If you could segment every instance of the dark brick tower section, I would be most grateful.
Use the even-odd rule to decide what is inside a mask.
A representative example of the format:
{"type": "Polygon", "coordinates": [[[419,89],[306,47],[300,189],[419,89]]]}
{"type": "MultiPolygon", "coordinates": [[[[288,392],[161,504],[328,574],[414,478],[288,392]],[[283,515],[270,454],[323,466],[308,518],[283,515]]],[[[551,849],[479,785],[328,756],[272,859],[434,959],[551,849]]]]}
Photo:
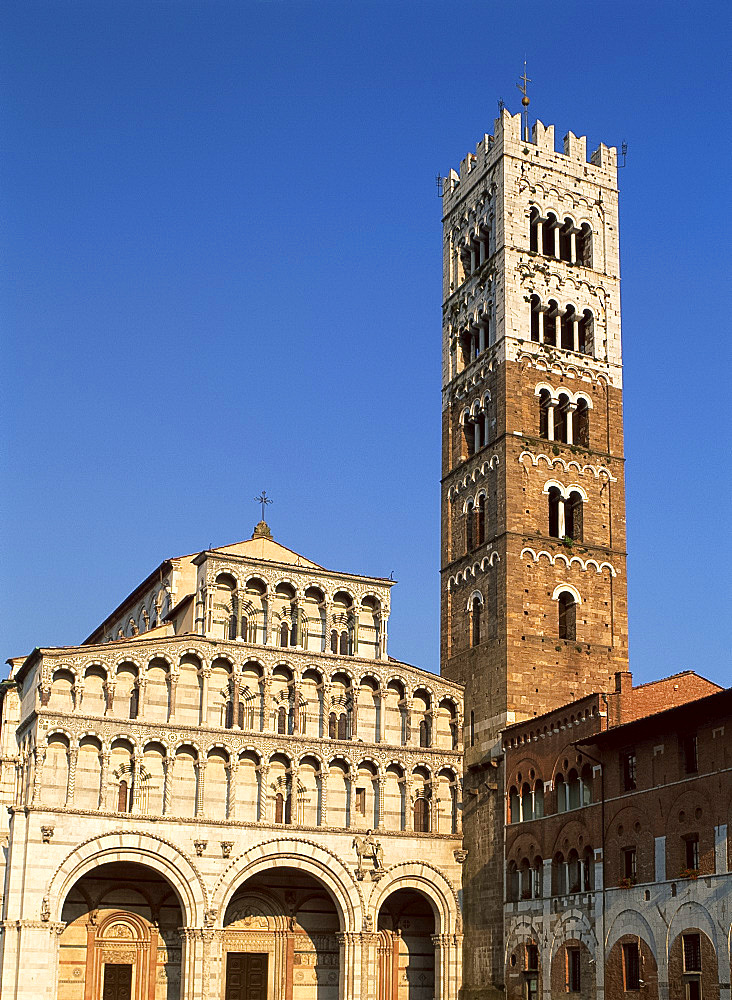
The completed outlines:
{"type": "Polygon", "coordinates": [[[536,122],[530,140],[522,136],[520,117],[503,112],[494,129],[447,179],[444,192],[443,417],[441,673],[465,685],[465,748],[464,835],[468,856],[464,869],[464,955],[462,1000],[485,1000],[503,995],[503,779],[498,734],[505,725],[540,714],[611,685],[610,676],[628,668],[616,151],[601,145],[587,161],[585,139],[567,135],[562,153],[555,152],[553,129],[536,122]]]}

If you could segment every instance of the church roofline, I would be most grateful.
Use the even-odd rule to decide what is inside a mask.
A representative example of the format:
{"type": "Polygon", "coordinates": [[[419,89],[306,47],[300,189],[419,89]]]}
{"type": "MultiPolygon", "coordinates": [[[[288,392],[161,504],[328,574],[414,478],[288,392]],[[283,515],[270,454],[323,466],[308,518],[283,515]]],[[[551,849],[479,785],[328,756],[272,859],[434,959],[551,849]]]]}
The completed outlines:
{"type": "Polygon", "coordinates": [[[120,603],[89,635],[80,645],[85,645],[93,643],[103,635],[105,628],[118,618],[123,611],[125,607],[135,602],[144,591],[156,580],[173,568],[174,562],[180,562],[186,556],[166,559],[157,567],[131,592],[123,599],[120,603]]]}
{"type": "Polygon", "coordinates": [[[290,572],[294,570],[308,571],[338,578],[362,580],[390,587],[399,582],[391,578],[363,575],[328,569],[313,562],[295,551],[284,546],[280,546],[302,559],[308,565],[300,565],[276,561],[243,554],[230,552],[227,546],[204,550],[192,559],[193,565],[200,565],[210,556],[224,556],[229,561],[260,565],[264,564],[284,569],[290,572]]]}

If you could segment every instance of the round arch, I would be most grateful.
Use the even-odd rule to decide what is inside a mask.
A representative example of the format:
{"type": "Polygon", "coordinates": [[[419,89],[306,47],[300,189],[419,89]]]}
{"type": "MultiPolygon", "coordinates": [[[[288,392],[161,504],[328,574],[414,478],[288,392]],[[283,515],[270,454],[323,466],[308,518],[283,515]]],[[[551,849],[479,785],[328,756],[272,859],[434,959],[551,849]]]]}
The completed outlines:
{"type": "Polygon", "coordinates": [[[377,883],[377,891],[372,895],[369,905],[373,926],[377,926],[379,910],[389,895],[401,889],[412,889],[426,897],[432,907],[435,918],[435,934],[453,934],[462,932],[457,895],[452,885],[440,871],[427,863],[411,862],[404,862],[393,866],[387,870],[383,879],[377,883]]]}
{"type": "Polygon", "coordinates": [[[361,932],[363,924],[364,905],[360,890],[350,872],[336,855],[313,842],[291,838],[279,838],[257,845],[233,861],[218,880],[212,892],[212,908],[218,912],[217,926],[222,926],[223,917],[233,896],[243,883],[255,875],[280,867],[299,869],[317,879],[329,893],[335,904],[344,931],[361,932]]]}
{"type": "Polygon", "coordinates": [[[83,843],[68,854],[52,877],[45,894],[44,905],[51,921],[60,922],[63,903],[70,889],[80,878],[100,865],[111,862],[125,862],[143,865],[151,869],[168,882],[177,894],[187,926],[202,925],[207,907],[206,889],[199,873],[192,863],[170,842],[147,833],[119,831],[100,835],[83,843]]]}

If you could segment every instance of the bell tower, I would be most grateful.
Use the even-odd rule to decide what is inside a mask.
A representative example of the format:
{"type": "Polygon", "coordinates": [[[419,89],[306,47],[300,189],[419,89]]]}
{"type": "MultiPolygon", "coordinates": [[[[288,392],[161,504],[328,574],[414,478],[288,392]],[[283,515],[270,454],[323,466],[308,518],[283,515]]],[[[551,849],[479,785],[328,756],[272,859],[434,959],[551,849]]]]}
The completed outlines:
{"type": "Polygon", "coordinates": [[[445,677],[465,684],[465,835],[468,859],[465,869],[464,998],[491,997],[503,977],[501,930],[503,815],[497,735],[506,724],[543,713],[593,691],[607,690],[610,676],[627,668],[627,620],[617,177],[616,149],[601,145],[587,158],[585,138],[567,134],[561,151],[555,150],[554,128],[537,121],[530,132],[520,116],[503,110],[493,129],[445,180],[443,192],[443,251],[441,669],[445,677]]]}

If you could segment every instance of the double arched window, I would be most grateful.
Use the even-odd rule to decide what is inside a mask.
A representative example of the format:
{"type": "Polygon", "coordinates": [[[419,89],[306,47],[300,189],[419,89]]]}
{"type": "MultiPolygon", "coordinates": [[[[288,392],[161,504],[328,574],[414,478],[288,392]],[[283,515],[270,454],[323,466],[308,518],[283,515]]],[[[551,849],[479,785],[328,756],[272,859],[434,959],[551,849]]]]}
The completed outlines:
{"type": "Polygon", "coordinates": [[[344,712],[340,713],[332,712],[329,715],[329,723],[328,730],[330,739],[344,740],[348,739],[348,715],[344,712]]]}
{"type": "Polygon", "coordinates": [[[547,484],[545,491],[548,495],[548,533],[550,537],[559,538],[568,538],[578,541],[583,541],[583,508],[584,498],[582,493],[577,489],[570,488],[566,492],[562,486],[555,484],[547,484]]]}

